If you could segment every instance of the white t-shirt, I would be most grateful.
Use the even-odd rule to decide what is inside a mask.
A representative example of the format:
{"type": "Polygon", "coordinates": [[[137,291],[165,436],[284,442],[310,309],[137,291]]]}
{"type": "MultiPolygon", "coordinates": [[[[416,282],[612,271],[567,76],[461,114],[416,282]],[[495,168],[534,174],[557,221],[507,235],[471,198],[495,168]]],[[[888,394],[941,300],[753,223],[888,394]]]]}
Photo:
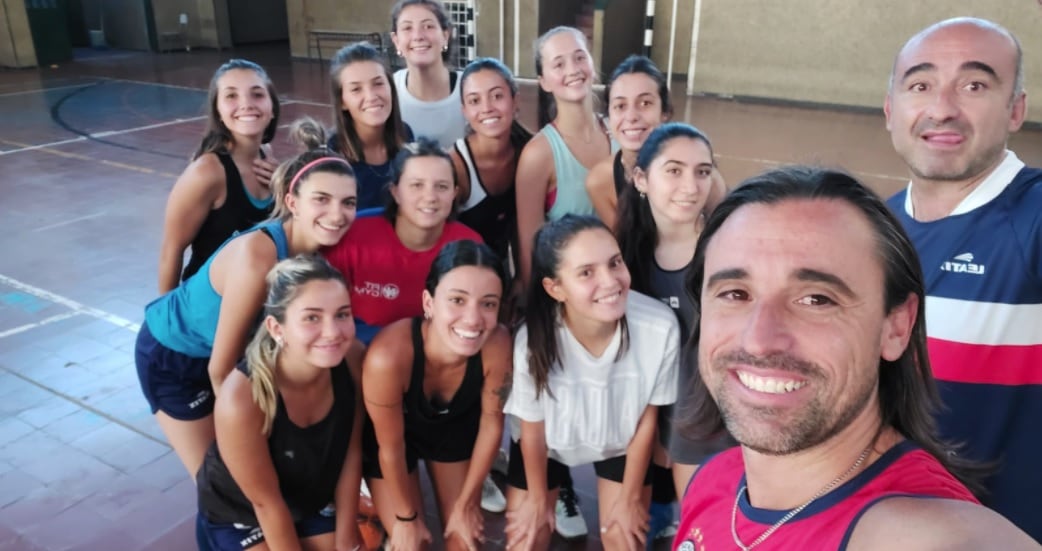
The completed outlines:
{"type": "Polygon", "coordinates": [[[536,398],[536,388],[528,366],[527,326],[522,326],[515,337],[513,387],[503,411],[510,415],[511,429],[515,439],[520,437],[520,421],[544,422],[548,456],[571,467],[624,455],[636,431],[639,420],[648,405],[667,405],[675,402],[677,391],[677,370],[679,354],[679,326],[674,313],[658,300],[630,291],[627,300],[626,317],[629,333],[629,346],[624,355],[616,361],[622,335],[620,323],[610,344],[600,357],[594,357],[578,342],[564,324],[559,324],[556,333],[559,345],[559,361],[549,373],[548,382],[551,395],[544,391],[536,398]]]}
{"type": "Polygon", "coordinates": [[[436,140],[444,149],[449,150],[457,140],[465,136],[466,122],[463,114],[460,94],[461,74],[457,72],[455,85],[448,97],[435,101],[421,101],[410,94],[406,85],[407,69],[401,69],[393,74],[402,118],[411,128],[415,137],[426,137],[436,140]]]}

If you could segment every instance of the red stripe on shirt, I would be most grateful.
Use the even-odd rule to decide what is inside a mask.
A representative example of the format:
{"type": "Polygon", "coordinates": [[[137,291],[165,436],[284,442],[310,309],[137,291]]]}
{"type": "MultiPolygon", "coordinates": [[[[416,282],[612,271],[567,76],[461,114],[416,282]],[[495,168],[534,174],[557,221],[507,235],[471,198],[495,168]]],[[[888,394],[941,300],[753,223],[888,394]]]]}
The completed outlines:
{"type": "Polygon", "coordinates": [[[934,375],[939,380],[964,383],[1005,385],[1010,386],[1033,385],[1042,385],[1042,345],[991,345],[969,344],[933,338],[928,338],[928,344],[930,360],[934,375]]]}

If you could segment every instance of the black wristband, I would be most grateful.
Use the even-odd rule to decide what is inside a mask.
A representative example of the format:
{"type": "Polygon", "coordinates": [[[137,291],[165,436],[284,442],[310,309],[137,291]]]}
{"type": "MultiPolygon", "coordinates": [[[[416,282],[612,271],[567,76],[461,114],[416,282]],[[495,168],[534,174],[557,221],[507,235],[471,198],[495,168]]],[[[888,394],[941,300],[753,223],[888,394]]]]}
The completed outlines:
{"type": "Polygon", "coordinates": [[[405,517],[395,514],[396,520],[402,522],[411,522],[416,520],[418,516],[418,512],[414,511],[412,515],[405,517]]]}

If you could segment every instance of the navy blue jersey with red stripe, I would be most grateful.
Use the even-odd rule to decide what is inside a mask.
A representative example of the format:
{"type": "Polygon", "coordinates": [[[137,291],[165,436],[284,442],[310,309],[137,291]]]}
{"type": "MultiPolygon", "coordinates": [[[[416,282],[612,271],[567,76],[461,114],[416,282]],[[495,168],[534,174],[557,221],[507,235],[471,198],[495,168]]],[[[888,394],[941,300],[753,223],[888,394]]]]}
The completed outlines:
{"type": "Polygon", "coordinates": [[[966,444],[963,453],[975,459],[998,462],[998,472],[987,481],[988,494],[981,500],[1019,526],[1037,540],[1042,541],[1042,402],[1042,170],[1023,167],[996,197],[972,209],[931,222],[917,222],[905,211],[907,189],[887,201],[910,235],[921,258],[926,284],[926,315],[930,361],[947,410],[940,414],[939,423],[943,438],[966,444]]]}

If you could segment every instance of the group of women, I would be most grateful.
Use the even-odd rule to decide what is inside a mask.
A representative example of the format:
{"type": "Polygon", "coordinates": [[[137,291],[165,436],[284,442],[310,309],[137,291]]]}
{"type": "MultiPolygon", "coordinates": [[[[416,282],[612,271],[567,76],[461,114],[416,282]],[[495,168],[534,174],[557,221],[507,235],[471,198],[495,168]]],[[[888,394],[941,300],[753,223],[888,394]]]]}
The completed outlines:
{"type": "Polygon", "coordinates": [[[304,152],[277,166],[268,145],[278,125],[279,97],[262,67],[235,59],[218,68],[210,85],[208,128],[194,159],[170,191],[161,254],[158,298],[147,306],[136,349],[138,375],[153,414],[199,489],[197,538],[200,549],[347,550],[372,548],[379,544],[359,531],[359,493],[365,481],[391,550],[423,549],[436,541],[427,525],[417,468],[422,459],[430,476],[446,549],[478,549],[486,539],[481,504],[495,486],[488,477],[509,423],[511,436],[505,499],[507,548],[545,549],[557,522],[561,494],[572,494],[569,467],[594,463],[602,540],[608,549],[639,549],[649,540],[651,498],[669,504],[705,456],[725,443],[692,441],[673,430],[669,411],[694,371],[678,362],[679,349],[696,315],[682,281],[705,215],[724,191],[708,138],[690,125],[672,122],[667,80],[647,57],[630,56],[606,82],[606,116],[595,112],[595,73],[584,36],[574,28],[556,27],[536,41],[536,64],[547,124],[534,136],[518,122],[518,86],[508,69],[496,59],[478,59],[459,72],[448,69],[449,18],[438,0],[399,0],[392,10],[392,39],[407,67],[392,75],[376,49],[364,43],[346,46],[330,61],[334,126],[330,133],[310,118],[293,124],[293,139],[304,152]]]}

